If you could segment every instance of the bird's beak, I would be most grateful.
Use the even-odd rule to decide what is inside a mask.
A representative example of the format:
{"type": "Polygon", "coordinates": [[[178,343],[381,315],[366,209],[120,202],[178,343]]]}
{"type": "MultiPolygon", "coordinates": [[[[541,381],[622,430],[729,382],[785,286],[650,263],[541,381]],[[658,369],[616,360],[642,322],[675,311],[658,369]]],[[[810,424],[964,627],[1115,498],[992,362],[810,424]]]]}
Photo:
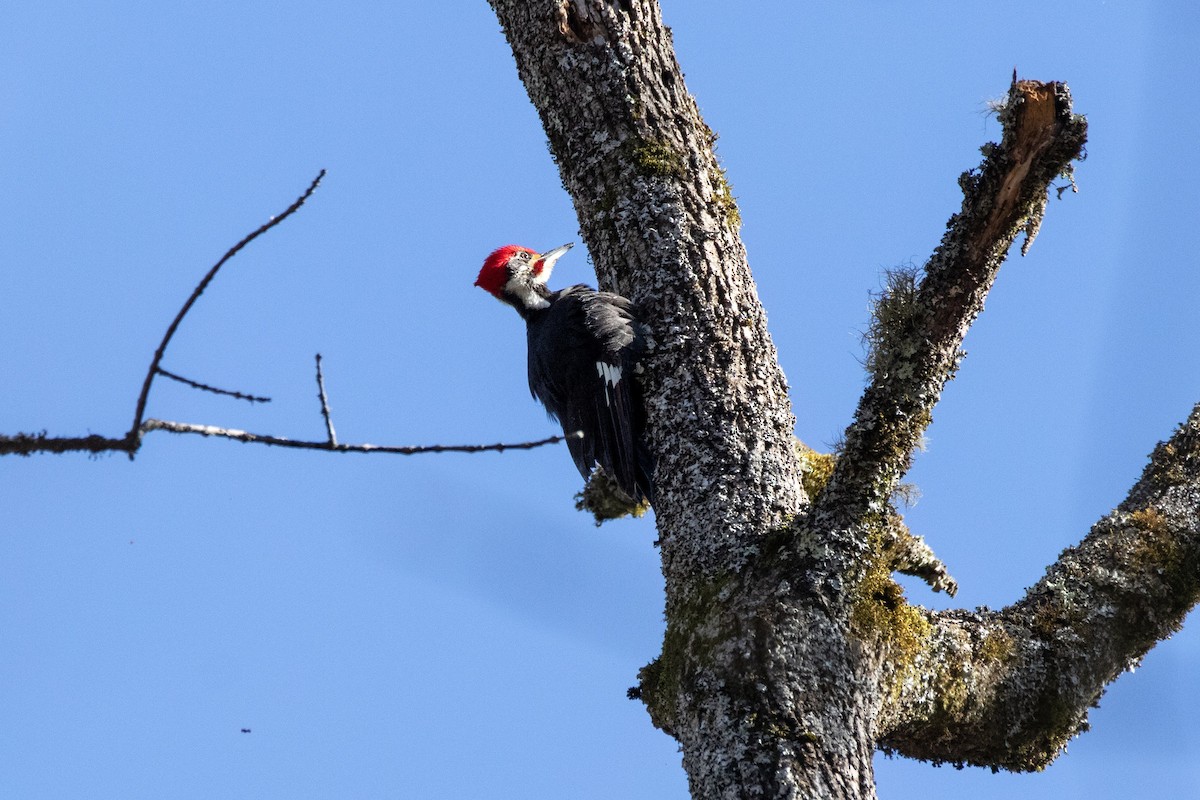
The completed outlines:
{"type": "Polygon", "coordinates": [[[556,261],[569,250],[573,247],[573,243],[568,243],[542,254],[535,259],[533,268],[535,281],[544,284],[549,278],[556,261]]]}

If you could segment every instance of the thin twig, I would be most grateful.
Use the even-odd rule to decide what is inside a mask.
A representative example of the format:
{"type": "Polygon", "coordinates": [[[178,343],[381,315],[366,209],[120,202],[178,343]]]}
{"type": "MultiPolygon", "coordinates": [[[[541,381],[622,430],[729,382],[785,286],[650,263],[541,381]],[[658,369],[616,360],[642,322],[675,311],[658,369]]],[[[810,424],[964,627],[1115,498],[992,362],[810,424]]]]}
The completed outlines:
{"type": "Polygon", "coordinates": [[[404,455],[453,452],[462,453],[501,452],[508,450],[526,450],[557,443],[570,438],[581,438],[583,434],[577,431],[569,436],[564,435],[554,436],[535,441],[484,445],[451,445],[393,446],[366,444],[353,445],[297,440],[287,438],[213,426],[154,419],[148,419],[141,426],[142,433],[161,430],[179,434],[193,434],[225,438],[245,443],[252,443],[291,448],[354,453],[380,453],[404,455]]]}
{"type": "Polygon", "coordinates": [[[214,278],[221,267],[252,241],[280,223],[300,208],[318,187],[326,172],[322,169],[302,195],[280,214],[274,217],[234,245],[208,272],[194,289],[169,326],[155,353],[145,378],[136,406],[134,420],[127,437],[135,437],[141,428],[151,386],[156,375],[160,374],[160,365],[167,347],[183,319],[214,278]]]}
{"type": "Polygon", "coordinates": [[[249,395],[236,391],[227,390],[194,381],[181,376],[160,367],[157,370],[158,374],[186,385],[200,390],[237,399],[245,400],[251,403],[266,403],[271,401],[270,397],[249,395]]]}
{"type": "Polygon", "coordinates": [[[321,364],[322,360],[321,354],[317,353],[315,358],[316,364],[316,377],[318,388],[318,395],[321,405],[321,412],[324,419],[328,437],[329,444],[334,448],[338,447],[335,430],[333,425],[324,382],[321,364]]]}

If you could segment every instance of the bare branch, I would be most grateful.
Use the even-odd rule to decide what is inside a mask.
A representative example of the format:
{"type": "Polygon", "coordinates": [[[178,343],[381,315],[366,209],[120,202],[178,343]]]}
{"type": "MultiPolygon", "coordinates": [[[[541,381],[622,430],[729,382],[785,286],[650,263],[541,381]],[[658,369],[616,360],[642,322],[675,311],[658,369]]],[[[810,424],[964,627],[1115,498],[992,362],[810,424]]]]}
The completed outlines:
{"type": "Polygon", "coordinates": [[[845,445],[834,474],[813,511],[834,529],[845,529],[860,521],[865,513],[882,513],[900,477],[906,472],[946,382],[952,377],[962,356],[960,344],[977,315],[1013,240],[1023,231],[1031,242],[1045,209],[1048,186],[1058,176],[1069,172],[1071,162],[1081,156],[1086,136],[1086,119],[1073,113],[1070,92],[1065,84],[1015,80],[999,116],[1004,132],[1001,144],[987,144],[982,165],[959,179],[965,195],[961,211],[951,219],[941,243],[925,267],[923,280],[914,273],[898,272],[890,276],[888,288],[877,301],[868,359],[871,381],[861,399],[854,421],[845,433],[845,445]]]}
{"type": "Polygon", "coordinates": [[[180,434],[194,434],[231,439],[236,441],[298,449],[322,450],[331,452],[376,453],[407,455],[450,452],[466,453],[501,452],[508,450],[527,450],[558,443],[573,437],[582,437],[582,432],[576,431],[569,436],[561,435],[533,441],[479,445],[442,445],[402,446],[366,444],[350,445],[327,441],[319,442],[299,440],[207,425],[152,419],[144,421],[135,436],[116,439],[95,435],[80,437],[52,437],[44,433],[20,433],[13,435],[0,435],[0,456],[11,455],[29,456],[40,452],[51,453],[84,452],[96,454],[104,452],[123,452],[131,456],[140,449],[145,434],[159,430],[180,434]]]}
{"type": "Polygon", "coordinates": [[[249,395],[236,391],[227,390],[190,380],[160,367],[156,371],[162,376],[199,390],[243,400],[253,403],[266,403],[271,401],[270,397],[249,395]]]}
{"type": "Polygon", "coordinates": [[[399,454],[406,455],[449,452],[472,453],[531,449],[582,436],[581,432],[534,441],[480,445],[391,446],[366,444],[346,445],[338,443],[333,425],[323,378],[320,353],[316,355],[316,373],[322,412],[328,437],[326,442],[311,442],[212,426],[143,418],[154,377],[160,375],[200,390],[254,402],[270,402],[270,398],[222,389],[188,379],[162,368],[160,364],[168,345],[184,318],[224,264],[250,243],[297,211],[315,191],[326,173],[322,169],[305,191],[284,210],[231,247],[199,282],[168,328],[154,355],[138,398],[133,427],[123,438],[111,438],[95,435],[80,437],[51,437],[46,432],[0,435],[0,455],[30,455],[41,452],[54,453],[77,452],[124,452],[132,458],[140,448],[145,434],[158,430],[182,434],[197,434],[281,447],[342,452],[399,454]]]}
{"type": "MultiPolygon", "coordinates": [[[[461,453],[502,452],[508,450],[527,450],[564,441],[569,436],[559,435],[535,441],[481,445],[450,445],[394,446],[366,444],[349,445],[324,441],[320,442],[296,440],[275,436],[213,426],[152,419],[147,419],[142,426],[142,432],[161,430],[179,434],[195,434],[229,439],[241,442],[289,448],[351,453],[375,453],[405,455],[454,452],[461,453]]],[[[576,431],[571,436],[582,437],[582,432],[576,431]]]]}
{"type": "Polygon", "coordinates": [[[142,425],[150,390],[154,379],[161,371],[160,365],[169,344],[180,324],[221,268],[248,244],[286,219],[301,207],[315,191],[326,173],[323,168],[307,189],[282,212],[245,237],[227,251],[202,279],[185,302],[169,326],[153,357],[138,398],[133,423],[126,437],[131,438],[137,434],[142,425]]]}
{"type": "Polygon", "coordinates": [[[0,435],[0,455],[14,455],[27,456],[42,452],[49,453],[86,452],[94,454],[117,451],[132,455],[140,445],[140,437],[127,437],[116,439],[95,435],[80,437],[51,437],[45,431],[38,433],[18,433],[14,435],[0,435]]]}
{"type": "Polygon", "coordinates": [[[322,356],[318,353],[315,358],[316,366],[316,379],[318,387],[318,395],[321,405],[321,411],[325,424],[328,437],[328,443],[334,448],[338,447],[335,430],[333,425],[324,382],[322,370],[322,356]]]}

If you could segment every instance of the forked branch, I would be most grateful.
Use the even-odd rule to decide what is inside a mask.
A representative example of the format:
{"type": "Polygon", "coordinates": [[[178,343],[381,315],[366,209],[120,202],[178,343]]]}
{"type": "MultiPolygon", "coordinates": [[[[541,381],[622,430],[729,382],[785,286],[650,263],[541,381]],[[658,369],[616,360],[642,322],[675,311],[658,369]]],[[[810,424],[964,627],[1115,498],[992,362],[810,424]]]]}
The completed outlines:
{"type": "Polygon", "coordinates": [[[0,435],[0,454],[29,456],[35,453],[87,452],[94,454],[105,452],[124,452],[132,458],[140,448],[145,434],[159,430],[175,433],[219,437],[247,443],[336,452],[379,453],[406,455],[449,452],[472,453],[534,448],[563,441],[569,436],[554,436],[534,441],[480,445],[439,445],[399,446],[364,444],[348,445],[337,442],[325,388],[320,355],[316,356],[318,394],[327,435],[326,441],[307,441],[214,426],[144,418],[153,381],[160,375],[199,390],[256,403],[269,402],[270,398],[219,388],[180,376],[161,367],[169,344],[186,316],[223,266],[254,240],[282,222],[302,207],[315,191],[326,173],[322,169],[305,191],[282,212],[237,242],[207,272],[193,290],[168,327],[152,359],[137,399],[133,424],[123,437],[113,438],[96,435],[80,437],[53,437],[46,432],[0,435]]]}
{"type": "Polygon", "coordinates": [[[160,367],[167,348],[183,320],[223,266],[254,240],[285,220],[299,209],[317,189],[326,172],[323,168],[303,193],[279,215],[273,217],[257,229],[243,238],[225,253],[201,279],[168,327],[153,357],[136,404],[134,419],[126,438],[132,439],[137,435],[143,421],[149,395],[154,379],[160,372],[160,367]]]}

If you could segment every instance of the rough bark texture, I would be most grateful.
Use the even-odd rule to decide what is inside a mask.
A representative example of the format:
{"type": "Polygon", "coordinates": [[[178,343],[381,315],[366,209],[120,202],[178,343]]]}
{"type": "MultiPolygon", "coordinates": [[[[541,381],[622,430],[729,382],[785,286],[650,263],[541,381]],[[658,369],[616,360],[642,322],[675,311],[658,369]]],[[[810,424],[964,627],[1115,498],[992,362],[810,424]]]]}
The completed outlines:
{"type": "Polygon", "coordinates": [[[653,2],[543,2],[493,2],[516,56],[518,70],[541,117],[566,189],[572,198],[602,287],[629,297],[637,303],[654,339],[646,387],[654,449],[658,457],[658,514],[668,569],[695,576],[716,574],[744,556],[746,541],[796,511],[803,498],[792,446],[793,419],[786,388],[737,231],[736,209],[712,150],[712,138],[682,80],[669,35],[653,2]]]}
{"type": "Polygon", "coordinates": [[[1133,666],[1156,642],[1174,633],[1200,597],[1200,404],[1169,440],[1157,446],[1142,476],[1121,506],[1097,522],[1080,544],[1065,551],[1021,601],[1001,611],[927,614],[932,627],[930,638],[916,654],[905,677],[895,683],[883,721],[882,745],[896,752],[929,760],[995,766],[1016,770],[1040,769],[1052,761],[1071,737],[1086,729],[1087,713],[1113,679],[1133,666]]]}
{"type": "Polygon", "coordinates": [[[1014,240],[1022,230],[1032,237],[1045,210],[1048,185],[1080,155],[1086,136],[1086,122],[1071,113],[1071,98],[1065,84],[1014,80],[1004,107],[998,112],[1005,133],[1001,144],[984,147],[987,157],[981,166],[959,178],[965,196],[961,212],[951,220],[943,240],[926,265],[922,280],[913,274],[894,273],[885,296],[879,300],[869,337],[871,349],[867,364],[872,379],[861,400],[830,483],[814,511],[834,527],[853,521],[864,513],[881,511],[909,465],[944,385],[954,374],[961,356],[960,344],[977,315],[1014,240]]]}
{"type": "Polygon", "coordinates": [[[794,442],[787,391],[738,235],[739,215],[712,150],[713,138],[686,89],[656,3],[651,0],[490,0],[510,42],[521,78],[539,112],[603,287],[632,297],[655,338],[644,378],[652,447],[657,457],[658,518],[667,600],[664,647],[630,692],[645,702],[653,723],[679,740],[693,797],[873,798],[872,755],[877,746],[921,758],[1034,770],[1056,756],[1106,682],[1178,624],[1199,593],[1200,411],[1160,450],[1128,501],[1061,558],[1022,602],[1002,612],[934,614],[906,604],[890,573],[906,569],[949,591],[954,585],[928,547],[908,534],[890,502],[941,393],[959,364],[962,342],[1015,238],[1024,230],[1027,247],[1041,222],[1048,186],[1080,156],[1087,132],[1064,84],[1015,80],[1000,114],[1004,140],[985,147],[985,162],[961,179],[965,201],[922,273],[897,273],[878,302],[871,334],[870,381],[838,457],[818,456],[794,442]]]}

